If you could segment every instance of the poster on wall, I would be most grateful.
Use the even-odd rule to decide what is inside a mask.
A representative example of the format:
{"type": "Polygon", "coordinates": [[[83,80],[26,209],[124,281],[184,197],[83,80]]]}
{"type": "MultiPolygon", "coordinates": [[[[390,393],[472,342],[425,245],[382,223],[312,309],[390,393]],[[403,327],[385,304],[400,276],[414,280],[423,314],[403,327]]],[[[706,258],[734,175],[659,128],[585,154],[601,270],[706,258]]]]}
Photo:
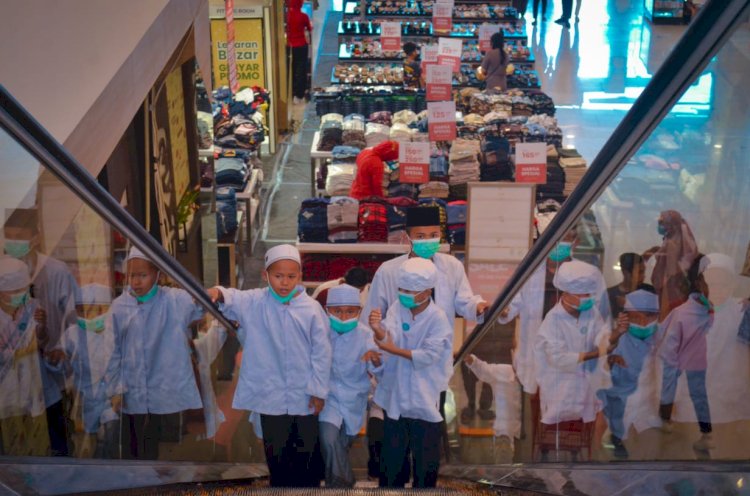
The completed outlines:
{"type": "MultiPolygon", "coordinates": [[[[262,19],[240,18],[235,17],[233,23],[235,30],[235,47],[237,66],[237,78],[239,88],[256,86],[267,87],[265,71],[262,19]]],[[[211,19],[212,56],[213,64],[213,80],[215,88],[229,85],[229,52],[227,44],[227,31],[224,19],[211,19]]]]}
{"type": "Polygon", "coordinates": [[[174,173],[174,186],[176,194],[181,196],[190,188],[190,170],[188,152],[188,144],[186,130],[184,98],[183,89],[182,71],[179,66],[167,76],[165,85],[166,89],[167,109],[169,124],[169,133],[173,173],[174,173]]]}

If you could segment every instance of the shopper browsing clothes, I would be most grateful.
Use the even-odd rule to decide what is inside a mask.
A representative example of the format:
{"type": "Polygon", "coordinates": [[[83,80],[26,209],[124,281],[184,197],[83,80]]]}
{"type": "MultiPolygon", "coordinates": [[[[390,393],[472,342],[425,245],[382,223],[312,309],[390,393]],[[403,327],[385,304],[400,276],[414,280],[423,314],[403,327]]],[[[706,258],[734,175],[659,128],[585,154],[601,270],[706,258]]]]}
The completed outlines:
{"type": "Polygon", "coordinates": [[[310,42],[312,33],[312,25],[308,16],[301,11],[302,4],[302,0],[288,0],[287,22],[286,25],[287,46],[291,49],[292,63],[292,86],[293,100],[294,104],[300,104],[304,102],[308,88],[308,70],[310,42]]]}
{"type": "Polygon", "coordinates": [[[477,78],[481,81],[485,81],[487,90],[494,90],[503,91],[507,90],[507,74],[513,72],[514,68],[510,61],[509,57],[505,50],[505,42],[502,29],[491,36],[491,48],[485,55],[480,66],[477,70],[477,78]]]}
{"type": "Polygon", "coordinates": [[[419,46],[413,42],[406,42],[403,46],[405,57],[403,64],[404,76],[404,87],[414,89],[420,89],[424,87],[424,77],[421,70],[420,51],[419,46]]]}
{"type": "Polygon", "coordinates": [[[270,482],[273,487],[314,487],[320,484],[320,474],[314,463],[315,448],[318,440],[318,416],[324,407],[329,390],[332,355],[329,334],[329,319],[322,307],[306,293],[301,283],[301,258],[298,250],[292,245],[278,245],[266,251],[263,278],[270,285],[263,289],[241,290],[219,287],[209,288],[208,293],[212,301],[220,303],[220,308],[228,318],[239,322],[238,336],[244,350],[240,370],[240,375],[232,406],[236,409],[249,410],[259,415],[266,458],[270,474],[270,482]]]}
{"type": "Polygon", "coordinates": [[[399,143],[396,141],[385,141],[375,146],[365,149],[357,156],[356,163],[357,167],[356,171],[356,175],[351,187],[350,196],[358,200],[370,197],[384,197],[384,177],[387,166],[386,162],[390,162],[398,160],[399,154],[399,143]]]}
{"type": "Polygon", "coordinates": [[[372,310],[369,319],[376,343],[385,354],[382,374],[375,393],[374,401],[383,408],[385,415],[381,487],[404,487],[402,476],[404,463],[410,450],[413,460],[414,488],[435,487],[440,463],[441,416],[438,406],[446,369],[450,364],[453,329],[444,312],[432,301],[431,294],[439,285],[438,269],[431,261],[418,257],[409,259],[401,265],[397,280],[398,296],[392,302],[384,320],[379,309],[372,310]]]}

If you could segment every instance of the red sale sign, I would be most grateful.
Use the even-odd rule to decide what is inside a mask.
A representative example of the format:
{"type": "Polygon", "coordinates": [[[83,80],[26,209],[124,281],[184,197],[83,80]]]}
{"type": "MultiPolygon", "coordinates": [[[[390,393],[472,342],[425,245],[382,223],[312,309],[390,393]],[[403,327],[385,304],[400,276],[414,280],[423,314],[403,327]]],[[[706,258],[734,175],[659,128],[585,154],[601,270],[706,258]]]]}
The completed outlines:
{"type": "Polygon", "coordinates": [[[447,34],[452,31],[453,1],[447,1],[443,0],[433,5],[433,33],[443,34],[447,34]]]}
{"type": "Polygon", "coordinates": [[[485,52],[491,50],[491,39],[492,35],[498,32],[501,26],[485,23],[479,26],[479,47],[480,51],[485,52]]]}
{"type": "Polygon", "coordinates": [[[452,70],[450,66],[430,64],[426,69],[426,97],[428,101],[446,101],[452,99],[452,70]]]}
{"type": "Polygon", "coordinates": [[[515,163],[516,165],[515,182],[520,183],[546,184],[547,168],[547,156],[545,143],[517,143],[515,149],[515,163]]]}
{"type": "Polygon", "coordinates": [[[401,24],[397,22],[385,22],[381,24],[381,46],[384,51],[401,51],[401,24]]]}
{"type": "Polygon", "coordinates": [[[399,147],[399,182],[404,183],[425,183],[429,181],[429,173],[430,143],[424,142],[400,142],[399,147]]]}
{"type": "Polygon", "coordinates": [[[456,109],[455,102],[449,101],[443,102],[429,102],[427,106],[428,114],[428,131],[430,141],[450,141],[455,140],[457,136],[456,113],[456,109]]]}
{"type": "Polygon", "coordinates": [[[438,47],[438,63],[441,65],[446,65],[452,68],[452,72],[456,73],[460,71],[462,48],[462,40],[458,39],[443,38],[439,38],[438,47]]]}
{"type": "Polygon", "coordinates": [[[424,45],[421,51],[422,67],[422,71],[426,78],[428,64],[429,65],[437,65],[438,49],[438,45],[424,45]]]}

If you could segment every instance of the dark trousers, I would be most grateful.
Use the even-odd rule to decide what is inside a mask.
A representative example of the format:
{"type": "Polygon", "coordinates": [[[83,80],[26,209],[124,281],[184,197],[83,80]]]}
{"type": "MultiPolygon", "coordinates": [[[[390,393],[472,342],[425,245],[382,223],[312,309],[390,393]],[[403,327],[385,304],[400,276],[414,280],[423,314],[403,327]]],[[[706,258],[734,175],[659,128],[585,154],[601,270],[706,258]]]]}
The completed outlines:
{"type": "Polygon", "coordinates": [[[561,18],[565,20],[569,20],[570,19],[572,14],[572,10],[573,0],[562,0],[562,13],[561,18]]]}
{"type": "Polygon", "coordinates": [[[403,487],[405,483],[402,475],[404,462],[407,458],[407,451],[411,451],[413,463],[413,488],[420,488],[436,487],[440,460],[440,441],[441,437],[440,422],[430,422],[402,417],[398,420],[392,420],[386,416],[384,423],[384,437],[382,451],[383,475],[381,482],[381,487],[403,487]]]}
{"type": "Polygon", "coordinates": [[[308,54],[309,46],[305,45],[301,47],[294,47],[291,49],[292,57],[292,88],[293,96],[299,98],[304,98],[307,89],[308,71],[308,54]]]}
{"type": "Polygon", "coordinates": [[[541,13],[539,9],[540,0],[534,0],[533,3],[533,15],[536,20],[537,17],[540,12],[542,16],[543,18],[546,14],[547,8],[547,0],[541,0],[541,13]]]}
{"type": "Polygon", "coordinates": [[[284,415],[261,415],[264,448],[270,475],[270,483],[272,487],[319,487],[322,469],[314,462],[314,455],[318,439],[318,417],[313,415],[300,416],[284,415]]]}
{"type": "Polygon", "coordinates": [[[127,459],[135,459],[154,460],[158,459],[159,451],[159,444],[161,437],[162,423],[164,415],[148,413],[150,414],[123,414],[121,422],[121,437],[123,457],[127,459]]]}
{"type": "Polygon", "coordinates": [[[367,425],[368,451],[369,451],[368,468],[368,475],[372,478],[379,478],[381,474],[381,454],[384,434],[383,429],[384,420],[377,418],[369,418],[367,425]]]}
{"type": "Polygon", "coordinates": [[[51,452],[53,456],[68,456],[69,454],[67,438],[68,439],[67,433],[66,418],[64,411],[63,402],[62,400],[46,408],[46,413],[48,432],[50,443],[51,452]]]}
{"type": "MultiPolygon", "coordinates": [[[[463,383],[465,388],[468,402],[468,406],[472,409],[476,409],[476,385],[479,381],[475,375],[466,364],[462,361],[461,366],[463,383]]],[[[493,393],[490,385],[482,382],[482,388],[479,401],[479,410],[487,410],[491,408],[493,400],[493,393]]]]}

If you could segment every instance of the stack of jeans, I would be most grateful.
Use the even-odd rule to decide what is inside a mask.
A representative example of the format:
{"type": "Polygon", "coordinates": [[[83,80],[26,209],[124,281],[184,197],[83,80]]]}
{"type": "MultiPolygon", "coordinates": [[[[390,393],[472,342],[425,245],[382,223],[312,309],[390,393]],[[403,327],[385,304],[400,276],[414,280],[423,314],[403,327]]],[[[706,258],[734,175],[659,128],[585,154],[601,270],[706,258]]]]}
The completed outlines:
{"type": "Polygon", "coordinates": [[[238,226],[237,221],[237,207],[236,194],[234,189],[230,187],[221,187],[216,189],[216,213],[217,239],[222,239],[233,236],[238,226]]]}
{"type": "Polygon", "coordinates": [[[236,157],[225,157],[216,159],[214,168],[215,170],[215,180],[218,187],[229,187],[241,192],[245,186],[247,177],[248,169],[243,159],[236,157]]]}
{"type": "Polygon", "coordinates": [[[329,200],[322,198],[310,198],[302,202],[298,215],[298,237],[300,242],[315,243],[328,243],[328,218],[327,211],[329,200]]]}

